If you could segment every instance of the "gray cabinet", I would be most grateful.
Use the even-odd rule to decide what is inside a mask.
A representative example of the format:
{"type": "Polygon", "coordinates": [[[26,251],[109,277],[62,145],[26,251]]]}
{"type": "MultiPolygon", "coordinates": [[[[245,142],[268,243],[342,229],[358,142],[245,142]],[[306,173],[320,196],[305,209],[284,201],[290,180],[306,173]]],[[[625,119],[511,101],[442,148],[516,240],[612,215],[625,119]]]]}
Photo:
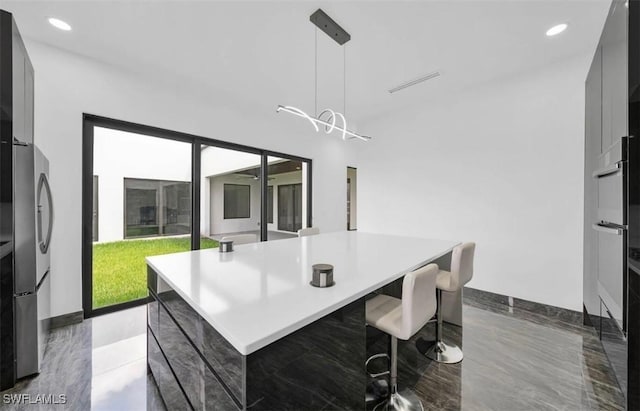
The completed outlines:
{"type": "Polygon", "coordinates": [[[12,93],[13,121],[13,137],[22,142],[33,143],[34,99],[34,72],[23,42],[14,21],[12,21],[13,25],[12,30],[12,68],[13,80],[12,85],[13,89],[12,93]]]}
{"type": "Polygon", "coordinates": [[[622,1],[614,1],[609,16],[604,28],[600,44],[602,64],[602,80],[602,131],[600,153],[605,153],[615,144],[619,143],[622,137],[627,135],[628,99],[628,61],[627,50],[628,46],[627,31],[627,9],[622,1]]]}
{"type": "Polygon", "coordinates": [[[638,167],[640,151],[630,149],[637,138],[628,138],[630,133],[638,136],[638,127],[629,127],[634,118],[629,116],[629,89],[632,94],[636,88],[630,86],[629,76],[637,78],[640,71],[632,65],[638,59],[637,42],[640,36],[630,36],[630,32],[640,30],[640,11],[638,2],[629,2],[628,9],[624,0],[613,0],[585,85],[585,158],[584,269],[583,283],[585,320],[595,327],[618,383],[626,396],[628,409],[639,409],[640,397],[637,392],[638,383],[626,383],[640,375],[640,361],[633,361],[634,353],[628,348],[636,344],[634,335],[637,331],[633,324],[640,323],[635,317],[635,310],[631,310],[628,296],[634,291],[629,288],[627,249],[631,236],[627,229],[636,226],[631,216],[638,190],[629,189],[638,184],[633,169],[638,167]]]}
{"type": "Polygon", "coordinates": [[[597,329],[599,325],[600,302],[597,290],[597,232],[590,227],[597,221],[597,209],[598,199],[597,180],[593,178],[592,174],[598,167],[598,158],[602,151],[602,56],[601,47],[598,46],[586,81],[585,94],[585,162],[584,187],[585,204],[584,213],[584,251],[583,255],[584,271],[583,291],[585,311],[585,321],[589,320],[597,329]]]}

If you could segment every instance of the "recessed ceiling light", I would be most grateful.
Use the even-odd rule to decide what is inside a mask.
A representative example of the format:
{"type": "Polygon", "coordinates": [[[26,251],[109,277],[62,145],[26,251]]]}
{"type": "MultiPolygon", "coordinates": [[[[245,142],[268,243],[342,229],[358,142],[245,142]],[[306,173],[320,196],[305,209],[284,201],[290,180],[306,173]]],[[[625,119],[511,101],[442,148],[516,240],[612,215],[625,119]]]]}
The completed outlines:
{"type": "Polygon", "coordinates": [[[50,24],[59,29],[65,31],[69,31],[71,30],[71,26],[67,23],[59,19],[55,18],[49,18],[48,20],[50,24]]]}
{"type": "Polygon", "coordinates": [[[546,35],[550,37],[561,33],[561,32],[565,31],[568,26],[566,23],[562,23],[554,26],[547,30],[546,35]]]}

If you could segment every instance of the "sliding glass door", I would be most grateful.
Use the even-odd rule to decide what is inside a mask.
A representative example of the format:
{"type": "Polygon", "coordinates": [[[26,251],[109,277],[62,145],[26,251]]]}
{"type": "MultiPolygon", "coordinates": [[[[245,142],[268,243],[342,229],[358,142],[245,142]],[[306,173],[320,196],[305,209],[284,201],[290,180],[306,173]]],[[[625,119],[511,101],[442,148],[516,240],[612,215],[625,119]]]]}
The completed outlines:
{"type": "Polygon", "coordinates": [[[93,127],[93,190],[93,210],[101,210],[99,215],[94,211],[92,226],[100,232],[99,238],[92,234],[91,295],[91,311],[98,310],[142,300],[147,297],[145,256],[191,250],[192,195],[191,190],[191,144],[142,134],[102,127],[93,127]]]}
{"type": "Polygon", "coordinates": [[[311,160],[201,137],[89,115],[85,115],[83,154],[83,302],[85,318],[145,303],[147,299],[145,257],[190,250],[215,248],[223,237],[238,235],[251,235],[256,242],[297,237],[297,230],[311,225],[311,160]]]}

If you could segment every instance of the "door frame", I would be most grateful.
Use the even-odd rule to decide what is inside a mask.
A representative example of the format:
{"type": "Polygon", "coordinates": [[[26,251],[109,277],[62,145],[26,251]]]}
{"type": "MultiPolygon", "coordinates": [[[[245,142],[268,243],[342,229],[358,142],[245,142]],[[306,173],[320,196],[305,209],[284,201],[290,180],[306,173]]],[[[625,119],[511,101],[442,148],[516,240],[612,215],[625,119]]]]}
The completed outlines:
{"type": "Polygon", "coordinates": [[[99,241],[99,180],[99,176],[93,174],[92,185],[92,197],[93,206],[92,213],[92,241],[99,241]]]}
{"type": "MultiPolygon", "coordinates": [[[[141,305],[148,303],[148,297],[95,309],[92,306],[93,276],[93,176],[94,127],[100,127],[188,143],[192,145],[191,156],[192,213],[191,218],[191,250],[200,250],[200,219],[201,215],[200,202],[200,184],[193,184],[201,180],[201,147],[204,145],[260,155],[261,197],[260,221],[267,222],[267,206],[266,202],[268,185],[267,175],[268,171],[267,166],[268,157],[278,157],[284,159],[307,163],[307,226],[311,228],[312,216],[312,159],[200,136],[176,131],[109,118],[83,112],[82,185],[82,296],[84,319],[141,305]]],[[[260,241],[267,241],[267,223],[262,223],[260,241]]]]}

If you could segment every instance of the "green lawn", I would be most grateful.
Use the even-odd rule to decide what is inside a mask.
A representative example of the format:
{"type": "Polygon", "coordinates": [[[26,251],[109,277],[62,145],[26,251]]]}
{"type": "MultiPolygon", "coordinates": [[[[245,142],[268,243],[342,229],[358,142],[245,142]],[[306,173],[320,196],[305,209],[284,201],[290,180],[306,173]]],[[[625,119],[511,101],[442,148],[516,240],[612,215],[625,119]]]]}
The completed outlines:
{"type": "MultiPolygon", "coordinates": [[[[164,238],[144,240],[132,240],[98,244],[93,244],[93,309],[141,298],[147,297],[147,275],[145,257],[172,253],[190,250],[190,237],[181,237],[179,238],[164,238]]],[[[219,246],[216,241],[206,238],[201,238],[201,248],[211,248],[219,246]]]]}

